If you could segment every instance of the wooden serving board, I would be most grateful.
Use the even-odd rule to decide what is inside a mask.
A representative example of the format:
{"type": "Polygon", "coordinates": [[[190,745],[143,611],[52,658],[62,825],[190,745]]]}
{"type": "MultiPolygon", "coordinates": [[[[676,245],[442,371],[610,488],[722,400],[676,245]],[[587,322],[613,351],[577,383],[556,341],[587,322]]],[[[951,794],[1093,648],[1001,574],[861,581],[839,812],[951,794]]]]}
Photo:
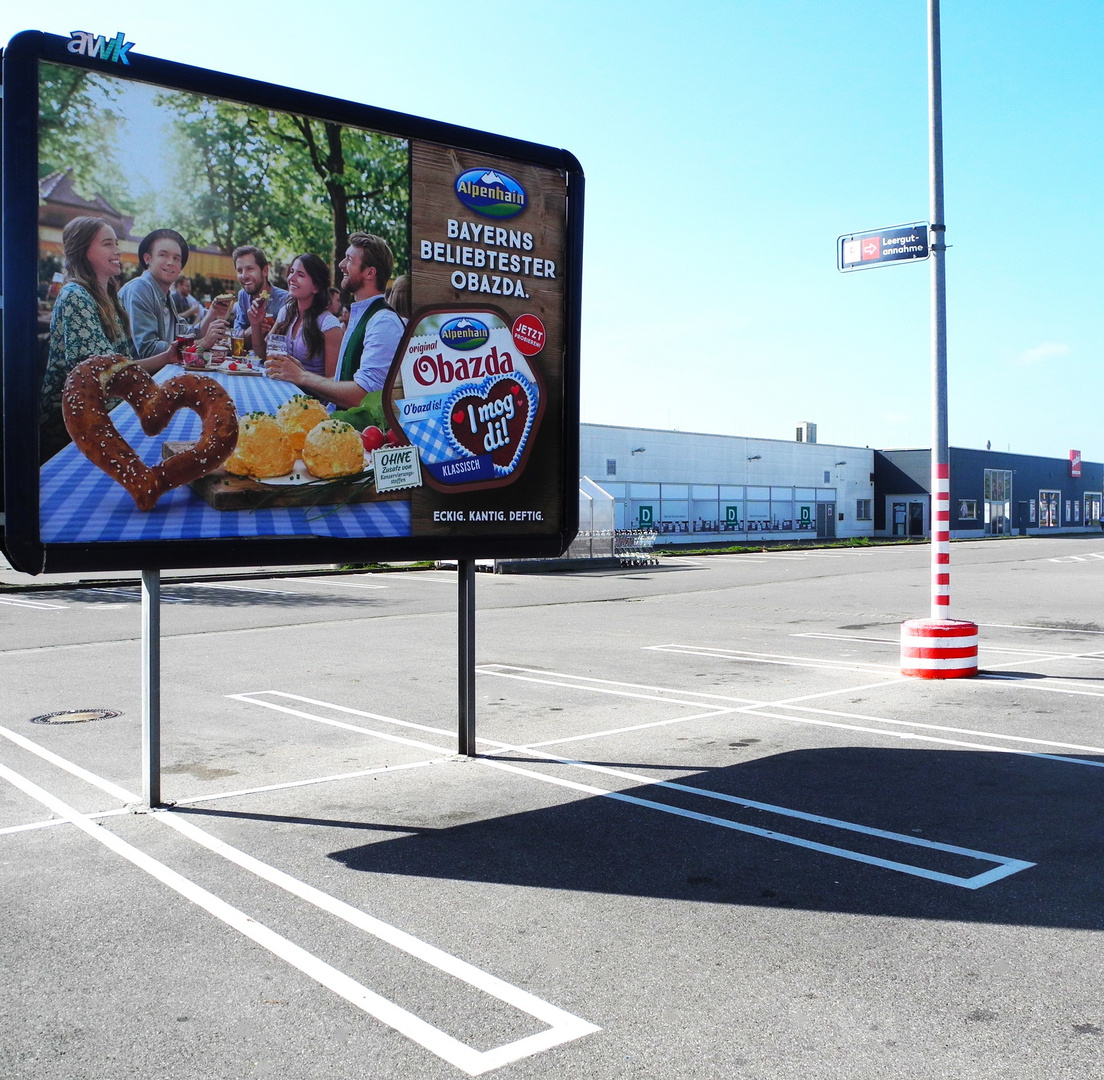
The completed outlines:
{"type": "MultiPolygon", "coordinates": [[[[331,492],[313,487],[293,485],[268,485],[254,479],[236,476],[221,468],[190,483],[190,487],[214,509],[227,511],[296,506],[328,506],[340,503],[356,503],[409,500],[409,491],[379,493],[371,483],[348,495],[348,488],[338,487],[331,492]]],[[[195,443],[170,441],[163,444],[162,455],[164,459],[191,448],[195,443]]]]}

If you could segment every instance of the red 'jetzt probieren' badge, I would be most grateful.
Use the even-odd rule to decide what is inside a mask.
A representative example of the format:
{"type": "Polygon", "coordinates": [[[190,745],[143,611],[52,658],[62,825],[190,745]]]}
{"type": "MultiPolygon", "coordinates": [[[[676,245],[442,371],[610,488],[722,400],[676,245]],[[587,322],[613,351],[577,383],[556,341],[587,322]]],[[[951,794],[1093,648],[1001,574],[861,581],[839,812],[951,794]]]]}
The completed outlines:
{"type": "Polygon", "coordinates": [[[545,344],[546,337],[544,325],[539,318],[531,314],[523,314],[516,319],[512,327],[512,333],[515,344],[523,355],[530,356],[537,354],[542,350],[545,344]]]}

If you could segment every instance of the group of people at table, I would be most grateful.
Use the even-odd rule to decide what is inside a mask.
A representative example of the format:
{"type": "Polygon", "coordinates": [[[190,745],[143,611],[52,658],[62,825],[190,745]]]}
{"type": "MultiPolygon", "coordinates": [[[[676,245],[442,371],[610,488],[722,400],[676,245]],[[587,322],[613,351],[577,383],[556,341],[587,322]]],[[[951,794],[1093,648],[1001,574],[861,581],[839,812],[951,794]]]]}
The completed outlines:
{"type": "MultiPolygon", "coordinates": [[[[234,249],[233,259],[241,291],[215,299],[197,323],[194,340],[199,348],[210,349],[236,331],[246,333],[247,342],[272,378],[288,381],[334,408],[354,408],[367,393],[381,389],[404,329],[404,321],[387,300],[385,291],[394,268],[394,255],[384,238],[359,231],[351,235],[341,264],[341,288],[353,297],[346,326],[331,311],[331,274],[324,260],[312,253],[299,254],[288,267],[286,291],[269,282],[269,263],[261,249],[251,244],[234,249]],[[273,334],[287,341],[283,352],[269,354],[266,343],[273,334]]],[[[142,274],[119,286],[122,265],[116,232],[105,219],[89,216],[72,219],[63,229],[64,281],[51,316],[49,353],[42,387],[40,421],[40,460],[47,461],[70,441],[62,419],[61,396],[68,373],[90,355],[125,354],[153,373],[184,360],[176,336],[177,311],[170,293],[191,253],[186,239],[173,229],[157,229],[145,236],[137,249],[142,274]]]]}

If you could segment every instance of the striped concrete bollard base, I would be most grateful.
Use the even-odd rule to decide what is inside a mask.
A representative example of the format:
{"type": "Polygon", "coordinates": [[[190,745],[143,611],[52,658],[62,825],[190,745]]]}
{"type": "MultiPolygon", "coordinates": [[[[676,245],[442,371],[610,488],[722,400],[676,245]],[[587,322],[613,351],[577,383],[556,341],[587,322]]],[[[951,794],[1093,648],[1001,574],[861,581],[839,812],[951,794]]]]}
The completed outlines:
{"type": "Polygon", "coordinates": [[[901,671],[903,675],[931,679],[947,679],[975,676],[978,671],[978,626],[974,622],[955,620],[913,619],[903,623],[901,629],[901,671]]]}

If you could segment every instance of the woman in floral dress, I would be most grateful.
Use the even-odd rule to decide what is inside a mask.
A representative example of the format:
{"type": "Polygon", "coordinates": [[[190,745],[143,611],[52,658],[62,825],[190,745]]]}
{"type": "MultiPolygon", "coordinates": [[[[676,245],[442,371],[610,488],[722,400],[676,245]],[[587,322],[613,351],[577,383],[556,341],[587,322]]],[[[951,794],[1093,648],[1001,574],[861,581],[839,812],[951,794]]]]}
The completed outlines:
{"type": "MultiPolygon", "coordinates": [[[[65,281],[52,312],[49,355],[43,382],[40,412],[40,460],[46,461],[71,441],[62,419],[61,400],[64,385],[70,371],[89,356],[115,354],[137,357],[130,339],[127,316],[118,298],[117,277],[122,270],[116,234],[110,224],[98,217],[78,217],[66,224],[62,235],[65,263],[65,281]]],[[[144,360],[142,365],[155,372],[166,364],[180,362],[179,350],[174,342],[165,352],[144,360]]]]}

